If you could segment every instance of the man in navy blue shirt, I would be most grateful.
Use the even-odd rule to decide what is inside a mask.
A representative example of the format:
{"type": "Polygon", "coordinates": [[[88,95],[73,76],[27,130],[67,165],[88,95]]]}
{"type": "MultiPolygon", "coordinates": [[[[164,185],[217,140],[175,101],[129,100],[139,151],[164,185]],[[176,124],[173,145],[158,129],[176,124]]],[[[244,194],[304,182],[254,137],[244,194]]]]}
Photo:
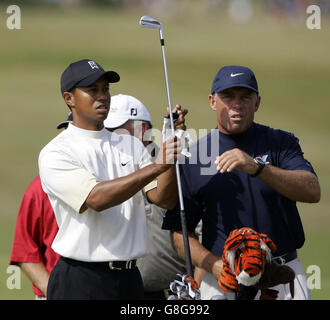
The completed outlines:
{"type": "MultiPolygon", "coordinates": [[[[301,248],[305,240],[303,228],[296,205],[296,201],[314,203],[320,201],[320,186],[316,175],[311,165],[304,157],[297,138],[293,134],[254,123],[254,116],[259,107],[261,99],[256,78],[252,70],[242,66],[225,66],[219,70],[213,81],[209,102],[217,117],[217,128],[199,140],[189,150],[192,154],[191,158],[186,158],[180,165],[181,180],[188,226],[188,230],[192,232],[201,219],[203,224],[201,244],[189,233],[189,238],[192,260],[198,271],[195,278],[200,278],[202,273],[204,277],[200,287],[202,299],[219,298],[233,298],[229,294],[225,294],[216,284],[222,268],[221,257],[225,240],[233,229],[244,227],[250,227],[259,232],[266,234],[277,244],[276,261],[289,266],[296,272],[294,299],[309,299],[310,295],[305,274],[297,256],[297,249],[301,248]]],[[[179,211],[178,207],[167,212],[163,224],[163,228],[172,230],[174,246],[180,255],[184,258],[184,249],[179,211]]],[[[288,285],[279,285],[274,289],[279,290],[279,299],[290,299],[288,285]]]]}

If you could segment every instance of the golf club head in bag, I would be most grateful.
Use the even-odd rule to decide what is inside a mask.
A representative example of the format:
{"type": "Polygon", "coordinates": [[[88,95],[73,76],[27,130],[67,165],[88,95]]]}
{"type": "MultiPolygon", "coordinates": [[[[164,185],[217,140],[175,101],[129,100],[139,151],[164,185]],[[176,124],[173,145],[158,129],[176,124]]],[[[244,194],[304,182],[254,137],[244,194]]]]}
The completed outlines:
{"type": "Polygon", "coordinates": [[[176,274],[176,279],[172,282],[170,284],[170,290],[173,294],[168,297],[168,300],[201,300],[200,293],[197,282],[190,276],[185,274],[184,275],[180,274],[176,274]]]}

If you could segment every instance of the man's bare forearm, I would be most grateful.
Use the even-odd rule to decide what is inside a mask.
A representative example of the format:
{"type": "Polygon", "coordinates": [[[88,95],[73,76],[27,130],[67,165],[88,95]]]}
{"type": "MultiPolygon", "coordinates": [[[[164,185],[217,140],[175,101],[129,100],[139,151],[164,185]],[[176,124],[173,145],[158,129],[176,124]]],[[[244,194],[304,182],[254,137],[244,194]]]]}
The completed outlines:
{"type": "Polygon", "coordinates": [[[271,186],[274,189],[281,194],[290,199],[296,201],[312,203],[319,202],[320,200],[320,186],[317,177],[313,173],[306,171],[300,170],[294,171],[290,170],[286,170],[269,165],[266,165],[258,177],[264,182],[271,186]]]}
{"type": "MultiPolygon", "coordinates": [[[[320,201],[320,186],[316,175],[308,171],[300,170],[286,170],[270,165],[266,165],[257,177],[284,196],[292,200],[297,201],[314,203],[320,201]]],[[[217,169],[220,173],[231,172],[236,169],[240,171],[245,172],[251,175],[255,174],[258,169],[258,166],[252,157],[241,150],[237,148],[225,152],[216,158],[217,169]]]]}
{"type": "MultiPolygon", "coordinates": [[[[162,148],[157,157],[154,163],[136,171],[126,176],[98,183],[91,191],[81,208],[79,213],[83,213],[88,207],[93,209],[96,211],[101,211],[120,204],[127,200],[160,175],[173,167],[181,151],[181,148],[175,136],[168,138],[163,144],[162,148]]],[[[163,184],[161,179],[161,191],[163,191],[162,184],[163,184]]],[[[172,173],[170,177],[174,178],[172,173]]],[[[168,182],[173,184],[173,181],[168,182]]]]}
{"type": "Polygon", "coordinates": [[[44,264],[40,263],[25,262],[23,263],[19,263],[19,266],[35,286],[44,293],[45,297],[46,296],[49,277],[49,273],[44,264]]]}
{"type": "Polygon", "coordinates": [[[149,200],[153,203],[162,208],[170,210],[174,208],[178,200],[178,193],[176,176],[175,165],[172,165],[170,169],[169,169],[157,177],[157,188],[150,190],[147,194],[149,200]]]}
{"type": "Polygon", "coordinates": [[[168,168],[167,166],[155,164],[151,164],[135,172],[124,177],[117,178],[113,180],[104,181],[99,183],[92,189],[80,211],[81,213],[89,207],[97,211],[101,211],[119,204],[129,199],[149,183],[158,177],[161,173],[165,172],[168,168]]]}
{"type": "MultiPolygon", "coordinates": [[[[189,242],[191,254],[192,261],[193,265],[203,269],[212,274],[217,280],[220,275],[222,268],[222,261],[220,257],[213,254],[208,250],[196,239],[193,236],[189,235],[189,242]]],[[[178,254],[184,259],[185,257],[183,238],[182,232],[172,232],[173,245],[178,254]]]]}

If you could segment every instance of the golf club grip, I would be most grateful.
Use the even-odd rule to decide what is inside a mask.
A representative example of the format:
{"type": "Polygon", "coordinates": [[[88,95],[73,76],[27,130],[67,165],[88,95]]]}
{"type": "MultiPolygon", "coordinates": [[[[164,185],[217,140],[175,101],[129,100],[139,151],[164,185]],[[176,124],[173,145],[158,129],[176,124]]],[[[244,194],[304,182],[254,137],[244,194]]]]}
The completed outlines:
{"type": "Polygon", "coordinates": [[[184,210],[180,210],[180,214],[182,230],[184,246],[185,256],[185,260],[186,264],[187,274],[193,277],[193,271],[192,262],[191,258],[189,241],[188,234],[187,226],[186,215],[184,210]]]}

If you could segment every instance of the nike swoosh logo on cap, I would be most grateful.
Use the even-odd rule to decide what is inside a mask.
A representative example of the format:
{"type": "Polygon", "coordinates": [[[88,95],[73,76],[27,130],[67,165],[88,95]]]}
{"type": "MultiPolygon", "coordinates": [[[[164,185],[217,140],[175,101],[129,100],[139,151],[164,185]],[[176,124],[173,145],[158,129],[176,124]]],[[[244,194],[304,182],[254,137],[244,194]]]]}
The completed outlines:
{"type": "Polygon", "coordinates": [[[234,77],[245,74],[243,73],[235,73],[237,74],[231,73],[231,75],[229,76],[234,77]]]}

